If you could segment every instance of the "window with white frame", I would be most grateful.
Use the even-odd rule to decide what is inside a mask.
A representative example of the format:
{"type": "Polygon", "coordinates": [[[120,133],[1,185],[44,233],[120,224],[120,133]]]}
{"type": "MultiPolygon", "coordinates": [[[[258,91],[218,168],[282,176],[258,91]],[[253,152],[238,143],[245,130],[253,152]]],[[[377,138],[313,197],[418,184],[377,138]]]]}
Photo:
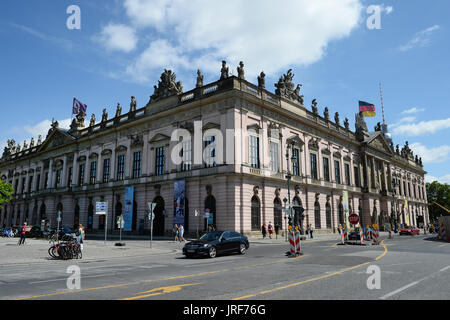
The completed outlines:
{"type": "Polygon", "coordinates": [[[216,137],[214,136],[207,136],[205,142],[205,166],[208,167],[215,167],[216,165],[216,144],[215,146],[216,137]]]}
{"type": "Polygon", "coordinates": [[[279,160],[278,143],[276,142],[271,141],[269,142],[270,148],[270,162],[269,166],[271,171],[274,172],[278,172],[279,170],[279,160]]]}
{"type": "Polygon", "coordinates": [[[183,171],[187,171],[191,170],[192,162],[192,142],[191,140],[183,141],[181,153],[182,158],[181,169],[183,171]]]}
{"type": "Polygon", "coordinates": [[[250,135],[249,138],[249,154],[250,166],[253,168],[260,168],[259,149],[259,137],[254,135],[250,135]]]}

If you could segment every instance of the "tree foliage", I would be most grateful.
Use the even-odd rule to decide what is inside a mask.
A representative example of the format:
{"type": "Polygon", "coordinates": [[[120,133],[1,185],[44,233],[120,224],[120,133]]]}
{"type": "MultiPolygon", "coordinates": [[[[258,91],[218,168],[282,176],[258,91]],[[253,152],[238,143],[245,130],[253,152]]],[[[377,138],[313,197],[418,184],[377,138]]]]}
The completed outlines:
{"type": "Polygon", "coordinates": [[[435,202],[444,207],[450,210],[450,184],[441,184],[436,181],[433,182],[426,184],[427,195],[429,204],[430,219],[434,220],[438,217],[448,215],[450,214],[442,208],[432,202],[435,202]]]}
{"type": "Polygon", "coordinates": [[[0,179],[0,209],[3,209],[3,204],[6,203],[10,203],[8,202],[12,199],[12,195],[14,191],[12,185],[7,183],[0,179]]]}

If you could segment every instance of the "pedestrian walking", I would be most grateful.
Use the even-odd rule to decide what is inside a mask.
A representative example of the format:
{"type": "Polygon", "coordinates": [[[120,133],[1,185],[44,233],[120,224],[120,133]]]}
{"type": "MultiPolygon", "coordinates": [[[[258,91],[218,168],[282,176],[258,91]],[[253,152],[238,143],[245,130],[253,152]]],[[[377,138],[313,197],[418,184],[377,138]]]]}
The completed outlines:
{"type": "Polygon", "coordinates": [[[275,230],[276,240],[278,238],[279,230],[280,230],[280,226],[277,222],[275,225],[275,230]]]}
{"type": "Polygon", "coordinates": [[[185,241],[184,236],[184,226],[181,224],[180,223],[179,230],[179,241],[182,242],[182,241],[184,242],[185,241]]]}
{"type": "Polygon", "coordinates": [[[173,231],[175,235],[174,241],[177,242],[175,241],[179,241],[179,228],[177,224],[175,224],[173,228],[173,231]]]}
{"type": "Polygon", "coordinates": [[[310,226],[310,236],[311,240],[313,237],[314,228],[311,224],[310,226]]]}
{"type": "Polygon", "coordinates": [[[343,225],[339,224],[338,229],[339,234],[341,234],[342,230],[342,226],[343,225]]]}
{"type": "Polygon", "coordinates": [[[307,225],[307,228],[306,230],[307,236],[308,234],[311,239],[311,232],[310,225],[307,225]]]}
{"type": "Polygon", "coordinates": [[[76,234],[77,243],[80,245],[80,249],[83,250],[83,244],[84,232],[82,224],[79,224],[75,234],[76,234]]]}
{"type": "Polygon", "coordinates": [[[264,240],[266,237],[267,232],[266,227],[266,226],[264,223],[261,228],[262,233],[263,237],[264,240]]]}
{"type": "Polygon", "coordinates": [[[20,245],[25,244],[26,234],[27,224],[25,221],[24,223],[20,228],[19,226],[20,239],[18,244],[20,245]]]}
{"type": "Polygon", "coordinates": [[[269,238],[272,239],[273,231],[273,226],[271,222],[272,221],[269,221],[268,228],[269,238]]]}

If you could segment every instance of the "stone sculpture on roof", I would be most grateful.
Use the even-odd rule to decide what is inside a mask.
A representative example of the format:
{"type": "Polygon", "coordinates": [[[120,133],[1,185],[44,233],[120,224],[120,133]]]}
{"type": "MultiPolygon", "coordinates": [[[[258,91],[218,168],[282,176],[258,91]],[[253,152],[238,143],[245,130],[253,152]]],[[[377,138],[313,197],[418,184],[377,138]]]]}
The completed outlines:
{"type": "Polygon", "coordinates": [[[240,61],[239,66],[237,68],[238,78],[240,79],[245,80],[244,64],[243,61],[240,61]]]}
{"type": "Polygon", "coordinates": [[[289,69],[287,73],[283,75],[275,85],[276,89],[275,91],[276,95],[298,102],[303,105],[303,95],[300,95],[301,84],[298,84],[296,88],[294,89],[295,85],[293,82],[294,73],[293,75],[292,70],[293,69],[289,69]]]}
{"type": "Polygon", "coordinates": [[[261,89],[265,89],[265,73],[262,71],[258,77],[258,87],[261,89]]]}
{"type": "Polygon", "coordinates": [[[226,61],[222,61],[221,75],[220,80],[227,79],[229,76],[229,69],[226,65],[226,61]]]}
{"type": "Polygon", "coordinates": [[[199,88],[203,86],[204,77],[201,73],[201,71],[199,68],[197,71],[197,77],[196,88],[199,88]]]}
{"type": "Polygon", "coordinates": [[[160,78],[161,80],[158,81],[158,86],[154,85],[154,93],[151,97],[150,101],[151,103],[156,102],[162,99],[170,96],[177,95],[183,93],[183,87],[181,81],[176,82],[176,74],[169,70],[165,69],[160,78]]]}

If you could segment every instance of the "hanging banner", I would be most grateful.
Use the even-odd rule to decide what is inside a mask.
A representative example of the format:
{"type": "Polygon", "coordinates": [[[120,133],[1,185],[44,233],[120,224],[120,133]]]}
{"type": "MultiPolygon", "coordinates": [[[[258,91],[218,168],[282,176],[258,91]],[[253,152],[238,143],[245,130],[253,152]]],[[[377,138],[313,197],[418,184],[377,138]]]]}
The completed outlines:
{"type": "Polygon", "coordinates": [[[126,187],[125,192],[125,208],[123,216],[124,223],[123,227],[123,231],[132,231],[133,210],[134,189],[133,185],[132,187],[126,187]]]}
{"type": "Polygon", "coordinates": [[[405,212],[405,216],[406,222],[405,222],[407,226],[410,226],[410,218],[409,213],[408,202],[409,201],[405,200],[404,208],[405,212]]]}
{"type": "Polygon", "coordinates": [[[343,202],[344,210],[345,220],[345,224],[347,229],[350,229],[351,226],[349,220],[349,206],[348,193],[345,189],[343,192],[343,202]]]}
{"type": "Polygon", "coordinates": [[[183,225],[184,227],[185,221],[185,180],[174,181],[174,222],[172,223],[179,225],[183,225]]]}

